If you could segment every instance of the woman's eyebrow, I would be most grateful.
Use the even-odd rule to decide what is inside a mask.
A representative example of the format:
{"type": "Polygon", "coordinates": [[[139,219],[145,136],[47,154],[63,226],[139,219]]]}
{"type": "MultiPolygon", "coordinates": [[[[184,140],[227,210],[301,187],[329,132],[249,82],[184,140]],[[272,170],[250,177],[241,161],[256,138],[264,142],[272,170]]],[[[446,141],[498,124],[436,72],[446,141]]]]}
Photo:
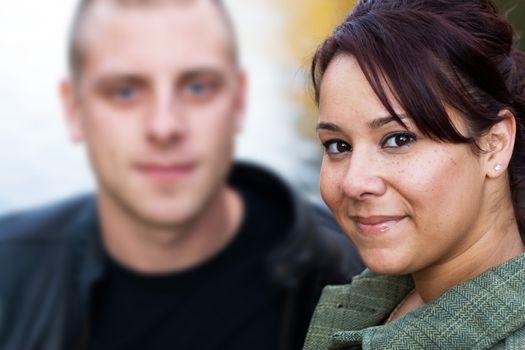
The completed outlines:
{"type": "Polygon", "coordinates": [[[386,116],[381,118],[375,119],[368,123],[369,128],[372,129],[377,129],[382,127],[392,122],[396,122],[400,124],[404,127],[406,128],[406,126],[402,121],[403,119],[407,119],[408,117],[404,114],[398,114],[398,116],[397,117],[393,116],[386,116]]]}
{"type": "Polygon", "coordinates": [[[319,122],[316,128],[316,131],[322,130],[326,130],[334,132],[341,132],[341,128],[335,124],[327,122],[319,122]]]}
{"type": "MultiPolygon", "coordinates": [[[[398,114],[398,118],[391,116],[387,116],[375,119],[369,122],[368,125],[370,129],[378,129],[392,122],[396,122],[400,124],[406,128],[406,125],[401,120],[409,118],[404,114],[398,114]]],[[[342,129],[337,125],[332,123],[326,122],[319,122],[315,131],[324,130],[335,132],[341,132],[342,129]]]]}

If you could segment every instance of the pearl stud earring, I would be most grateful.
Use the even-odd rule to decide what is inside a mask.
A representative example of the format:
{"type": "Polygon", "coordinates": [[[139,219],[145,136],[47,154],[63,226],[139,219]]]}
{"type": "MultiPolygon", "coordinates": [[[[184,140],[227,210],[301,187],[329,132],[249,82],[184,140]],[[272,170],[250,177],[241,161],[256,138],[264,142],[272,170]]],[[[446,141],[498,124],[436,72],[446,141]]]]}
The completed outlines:
{"type": "Polygon", "coordinates": [[[494,166],[494,170],[497,172],[500,172],[502,170],[502,166],[501,164],[497,164],[494,166]]]}

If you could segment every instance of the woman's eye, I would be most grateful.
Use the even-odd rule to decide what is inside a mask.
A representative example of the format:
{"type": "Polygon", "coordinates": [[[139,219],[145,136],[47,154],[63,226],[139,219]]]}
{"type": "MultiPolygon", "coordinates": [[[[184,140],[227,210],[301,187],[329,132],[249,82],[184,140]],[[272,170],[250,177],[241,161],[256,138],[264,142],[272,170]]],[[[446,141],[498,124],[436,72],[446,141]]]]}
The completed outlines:
{"type": "Polygon", "coordinates": [[[337,155],[342,153],[349,152],[352,150],[350,145],[347,143],[343,141],[339,140],[334,140],[324,143],[324,147],[328,155],[337,155]]]}
{"type": "Polygon", "coordinates": [[[385,138],[382,144],[382,147],[387,148],[399,148],[407,145],[416,141],[416,136],[410,133],[396,133],[385,138]]]}

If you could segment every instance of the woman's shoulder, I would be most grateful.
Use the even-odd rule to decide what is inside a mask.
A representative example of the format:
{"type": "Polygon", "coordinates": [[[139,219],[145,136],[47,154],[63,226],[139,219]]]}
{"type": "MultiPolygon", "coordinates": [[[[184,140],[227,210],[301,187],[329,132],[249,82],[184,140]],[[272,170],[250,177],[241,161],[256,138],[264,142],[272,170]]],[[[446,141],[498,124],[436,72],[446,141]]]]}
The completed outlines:
{"type": "Polygon", "coordinates": [[[503,340],[494,346],[491,350],[521,350],[525,348],[525,326],[518,329],[509,335],[503,340]]]}
{"type": "Polygon", "coordinates": [[[389,276],[376,274],[368,269],[365,269],[362,273],[352,279],[351,283],[343,285],[330,285],[325,287],[318,304],[318,308],[323,309],[328,309],[363,310],[367,312],[377,312],[377,309],[390,309],[399,303],[414,287],[412,279],[408,276],[389,276]]]}
{"type": "Polygon", "coordinates": [[[367,269],[353,279],[350,284],[325,287],[311,321],[310,327],[305,344],[305,349],[324,349],[330,347],[335,333],[352,330],[360,330],[380,324],[390,313],[395,306],[414,288],[411,276],[394,276],[378,275],[367,269]]]}

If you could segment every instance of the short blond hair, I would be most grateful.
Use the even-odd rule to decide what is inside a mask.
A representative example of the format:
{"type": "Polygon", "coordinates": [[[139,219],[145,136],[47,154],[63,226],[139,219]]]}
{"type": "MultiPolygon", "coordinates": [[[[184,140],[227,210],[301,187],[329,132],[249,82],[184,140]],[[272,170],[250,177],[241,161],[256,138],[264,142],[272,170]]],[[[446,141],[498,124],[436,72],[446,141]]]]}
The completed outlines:
{"type": "MultiPolygon", "coordinates": [[[[84,62],[85,54],[80,43],[80,34],[82,25],[87,16],[88,11],[96,1],[103,1],[101,0],[80,0],[77,5],[70,28],[67,53],[67,58],[70,75],[73,79],[77,79],[84,62]]],[[[237,42],[234,25],[232,20],[222,0],[204,0],[209,1],[217,7],[229,33],[232,59],[236,65],[239,63],[237,42]]],[[[168,2],[183,3],[191,3],[198,0],[102,0],[105,1],[110,1],[119,5],[128,6],[146,6],[157,5],[168,2]]]]}

